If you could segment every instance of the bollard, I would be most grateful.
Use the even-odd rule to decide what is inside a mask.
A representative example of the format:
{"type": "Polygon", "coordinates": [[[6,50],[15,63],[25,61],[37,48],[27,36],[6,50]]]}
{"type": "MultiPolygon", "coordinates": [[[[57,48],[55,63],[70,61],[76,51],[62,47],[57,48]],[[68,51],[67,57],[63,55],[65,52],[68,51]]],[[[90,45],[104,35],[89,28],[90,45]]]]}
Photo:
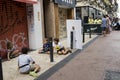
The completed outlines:
{"type": "Polygon", "coordinates": [[[70,46],[72,50],[73,48],[73,33],[72,30],[70,36],[71,34],[71,41],[69,42],[71,42],[70,46]]]}
{"type": "Polygon", "coordinates": [[[84,26],[83,29],[83,44],[85,41],[85,35],[84,26]]]}
{"type": "Polygon", "coordinates": [[[91,38],[91,25],[90,27],[89,30],[90,28],[89,34],[89,38],[91,38]]]}
{"type": "Polygon", "coordinates": [[[53,55],[53,48],[52,39],[51,37],[49,43],[50,41],[50,62],[54,62],[53,55]]]}
{"type": "Polygon", "coordinates": [[[3,76],[2,65],[2,60],[0,56],[0,80],[3,80],[3,76]]]}

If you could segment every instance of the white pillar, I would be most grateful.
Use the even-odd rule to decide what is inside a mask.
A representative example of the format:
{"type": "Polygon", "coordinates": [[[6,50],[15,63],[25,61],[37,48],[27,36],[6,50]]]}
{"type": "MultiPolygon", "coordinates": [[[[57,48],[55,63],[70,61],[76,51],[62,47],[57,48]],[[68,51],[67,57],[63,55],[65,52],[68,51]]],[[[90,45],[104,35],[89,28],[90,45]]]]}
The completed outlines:
{"type": "Polygon", "coordinates": [[[74,9],[74,18],[76,21],[76,6],[74,9]]]}
{"type": "MultiPolygon", "coordinates": [[[[32,5],[28,4],[30,5],[27,5],[27,13],[28,25],[28,29],[29,43],[29,48],[32,49],[40,49],[38,48],[42,47],[42,42],[43,44],[42,39],[43,41],[42,37],[43,39],[42,29],[43,31],[42,26],[42,16],[41,18],[42,14],[43,10],[42,12],[42,5],[43,7],[42,2],[38,2],[37,4],[32,5]]],[[[41,1],[43,0],[39,0],[41,1]]]]}

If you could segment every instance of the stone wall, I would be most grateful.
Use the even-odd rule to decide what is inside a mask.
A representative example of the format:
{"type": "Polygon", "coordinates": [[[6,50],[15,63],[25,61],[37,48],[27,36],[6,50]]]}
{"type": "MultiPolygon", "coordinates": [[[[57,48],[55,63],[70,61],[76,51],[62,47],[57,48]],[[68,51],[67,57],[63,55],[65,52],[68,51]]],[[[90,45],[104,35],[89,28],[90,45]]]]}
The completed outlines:
{"type": "Polygon", "coordinates": [[[67,36],[66,24],[67,16],[67,9],[59,8],[59,38],[66,38],[67,36]]]}

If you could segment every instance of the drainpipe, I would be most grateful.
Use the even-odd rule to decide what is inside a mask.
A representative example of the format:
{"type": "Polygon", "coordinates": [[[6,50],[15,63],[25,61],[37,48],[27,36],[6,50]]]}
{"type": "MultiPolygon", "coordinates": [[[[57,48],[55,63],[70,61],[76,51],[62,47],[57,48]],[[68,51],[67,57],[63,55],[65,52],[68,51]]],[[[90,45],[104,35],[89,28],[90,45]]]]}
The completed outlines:
{"type": "Polygon", "coordinates": [[[47,37],[46,32],[46,24],[45,21],[46,23],[45,19],[46,21],[45,13],[45,0],[43,0],[43,8],[44,20],[44,31],[45,37],[47,37]]]}
{"type": "Polygon", "coordinates": [[[89,17],[89,13],[90,9],[89,11],[89,5],[88,8],[88,19],[89,17]]]}

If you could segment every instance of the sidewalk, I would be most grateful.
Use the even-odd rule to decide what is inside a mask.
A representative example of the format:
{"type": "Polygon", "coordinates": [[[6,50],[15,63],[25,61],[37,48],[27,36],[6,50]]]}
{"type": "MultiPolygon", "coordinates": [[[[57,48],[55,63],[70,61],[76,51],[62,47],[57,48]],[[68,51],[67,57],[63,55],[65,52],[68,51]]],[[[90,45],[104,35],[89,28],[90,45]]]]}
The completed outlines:
{"type": "Polygon", "coordinates": [[[60,69],[55,73],[47,79],[45,80],[120,80],[120,43],[119,45],[120,39],[120,32],[114,31],[111,34],[106,37],[101,36],[89,46],[79,54],[63,67],[60,69]]]}
{"type": "MultiPolygon", "coordinates": [[[[31,55],[32,57],[36,62],[36,63],[40,65],[41,69],[41,70],[38,74],[40,75],[52,67],[56,64],[60,62],[60,61],[64,59],[71,54],[63,55],[60,55],[54,54],[54,61],[52,64],[49,59],[50,59],[48,54],[38,54],[37,51],[38,50],[34,51],[33,51],[29,53],[30,57],[31,55]]],[[[33,80],[34,78],[28,75],[24,75],[19,73],[17,69],[17,58],[14,58],[16,59],[12,59],[11,61],[6,61],[2,63],[3,67],[3,72],[4,80],[33,80]]],[[[87,39],[86,43],[87,42],[97,36],[95,34],[91,39],[86,36],[86,41],[87,39]]],[[[63,39],[62,42],[65,46],[67,46],[66,43],[66,39],[63,39]]],[[[73,52],[75,51],[74,49],[73,52]]],[[[72,54],[74,53],[70,53],[72,54]]]]}

